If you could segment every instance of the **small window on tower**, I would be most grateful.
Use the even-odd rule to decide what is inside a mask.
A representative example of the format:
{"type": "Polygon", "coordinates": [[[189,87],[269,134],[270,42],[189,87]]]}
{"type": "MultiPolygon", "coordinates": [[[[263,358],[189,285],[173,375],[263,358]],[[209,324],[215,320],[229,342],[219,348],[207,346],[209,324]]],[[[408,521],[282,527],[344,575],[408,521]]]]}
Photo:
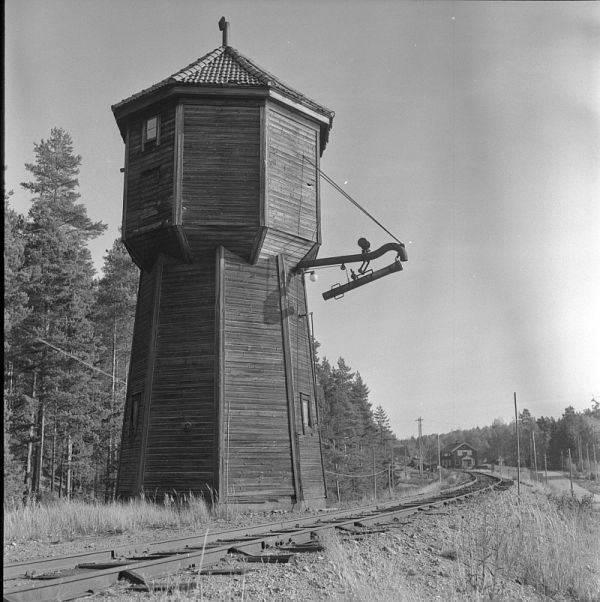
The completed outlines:
{"type": "Polygon", "coordinates": [[[130,438],[134,438],[137,433],[138,428],[139,416],[140,405],[141,399],[141,393],[136,393],[132,394],[130,401],[129,414],[129,434],[130,438]]]}
{"type": "Polygon", "coordinates": [[[159,116],[153,116],[148,119],[144,122],[142,138],[142,150],[146,149],[145,148],[146,144],[153,142],[158,146],[160,139],[160,123],[159,116]]]}
{"type": "Polygon", "coordinates": [[[312,413],[311,411],[310,396],[304,393],[300,393],[300,400],[302,420],[303,432],[305,435],[313,425],[312,413]]]}

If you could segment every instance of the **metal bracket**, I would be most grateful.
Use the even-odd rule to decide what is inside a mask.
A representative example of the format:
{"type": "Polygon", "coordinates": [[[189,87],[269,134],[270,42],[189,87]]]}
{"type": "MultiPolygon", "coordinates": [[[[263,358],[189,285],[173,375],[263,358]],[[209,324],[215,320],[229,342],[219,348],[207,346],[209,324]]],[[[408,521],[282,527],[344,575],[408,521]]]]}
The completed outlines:
{"type": "Polygon", "coordinates": [[[298,272],[308,270],[314,267],[322,267],[355,262],[362,262],[357,274],[351,269],[352,280],[343,285],[337,284],[332,286],[330,290],[322,294],[325,300],[332,298],[341,298],[345,292],[353,289],[395,272],[403,269],[401,263],[408,260],[405,245],[401,243],[387,243],[374,251],[370,251],[370,242],[364,238],[360,238],[358,244],[363,251],[359,254],[348,255],[300,261],[294,270],[298,272]],[[375,271],[369,268],[370,261],[379,257],[389,251],[397,251],[396,259],[392,264],[375,271]]]}

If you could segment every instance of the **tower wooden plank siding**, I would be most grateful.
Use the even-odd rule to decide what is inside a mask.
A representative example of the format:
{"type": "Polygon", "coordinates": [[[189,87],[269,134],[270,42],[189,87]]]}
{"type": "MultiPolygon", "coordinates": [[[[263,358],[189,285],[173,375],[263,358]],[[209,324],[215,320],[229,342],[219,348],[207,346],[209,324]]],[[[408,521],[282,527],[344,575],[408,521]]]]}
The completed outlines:
{"type": "Polygon", "coordinates": [[[129,252],[141,270],[124,420],[117,490],[121,497],[170,493],[214,495],[219,502],[254,504],[264,507],[323,506],[326,498],[316,403],[316,386],[303,274],[292,271],[300,260],[315,257],[321,242],[318,167],[332,124],[333,112],[295,91],[232,48],[224,44],[168,78],[112,107],[125,144],[125,175],[122,237],[129,252]]]}

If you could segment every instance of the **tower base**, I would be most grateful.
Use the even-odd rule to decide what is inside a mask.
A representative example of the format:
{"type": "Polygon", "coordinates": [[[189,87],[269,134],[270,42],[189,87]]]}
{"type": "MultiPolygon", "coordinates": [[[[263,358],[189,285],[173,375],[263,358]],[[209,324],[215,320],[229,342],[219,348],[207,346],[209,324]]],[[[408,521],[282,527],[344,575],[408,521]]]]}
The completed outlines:
{"type": "Polygon", "coordinates": [[[316,386],[303,276],[290,272],[282,255],[260,259],[254,266],[220,246],[212,257],[190,264],[160,254],[152,269],[141,273],[125,410],[117,490],[119,497],[130,497],[142,494],[161,500],[164,495],[200,495],[209,501],[262,509],[304,507],[324,507],[326,495],[316,403],[316,386]]]}

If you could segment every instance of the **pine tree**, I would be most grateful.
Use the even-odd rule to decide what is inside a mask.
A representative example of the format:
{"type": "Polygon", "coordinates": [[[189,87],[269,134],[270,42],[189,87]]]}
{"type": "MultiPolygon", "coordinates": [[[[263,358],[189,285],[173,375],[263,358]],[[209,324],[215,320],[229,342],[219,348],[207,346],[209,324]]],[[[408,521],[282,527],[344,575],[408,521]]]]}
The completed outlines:
{"type": "Polygon", "coordinates": [[[16,435],[20,425],[13,415],[12,409],[18,396],[17,374],[15,372],[15,349],[14,341],[20,339],[20,326],[28,312],[25,287],[28,277],[28,273],[24,266],[24,218],[10,207],[9,200],[13,193],[9,190],[4,197],[4,233],[5,237],[4,256],[4,409],[3,417],[4,451],[4,505],[20,500],[22,495],[22,480],[19,460],[14,456],[13,449],[19,445],[19,439],[16,435]]]}
{"type": "Polygon", "coordinates": [[[94,319],[96,332],[101,342],[100,366],[106,374],[110,374],[112,378],[104,380],[101,390],[105,392],[102,405],[103,415],[99,437],[100,444],[95,455],[97,463],[105,468],[105,498],[111,498],[114,494],[114,487],[116,472],[116,464],[126,389],[125,385],[127,378],[136,305],[139,270],[129,256],[121,240],[116,240],[111,248],[104,257],[103,276],[98,282],[94,312],[94,319]]]}
{"type": "Polygon", "coordinates": [[[377,429],[377,433],[382,449],[385,445],[385,441],[391,433],[390,423],[387,414],[382,406],[378,405],[375,410],[374,415],[374,419],[377,429]]]}
{"type": "Polygon", "coordinates": [[[25,289],[25,285],[27,281],[27,272],[24,267],[24,218],[10,207],[9,199],[13,192],[5,192],[4,203],[4,296],[4,349],[5,353],[10,350],[12,336],[14,335],[13,329],[19,326],[27,314],[27,295],[25,289]]]}
{"type": "MultiPolygon", "coordinates": [[[[319,397],[320,426],[323,448],[324,461],[328,478],[328,490],[336,492],[342,498],[358,498],[373,493],[373,455],[375,451],[375,464],[378,473],[387,465],[385,449],[375,449],[378,433],[369,400],[369,390],[358,372],[354,373],[341,357],[334,368],[325,358],[317,364],[317,376],[321,393],[319,397]]],[[[380,477],[380,486],[384,485],[387,480],[380,477]]]]}
{"type": "MultiPolygon", "coordinates": [[[[58,459],[72,443],[75,447],[79,461],[85,457],[93,441],[92,426],[97,414],[92,398],[94,377],[89,368],[96,359],[96,345],[93,328],[89,315],[93,300],[93,282],[94,271],[87,242],[105,230],[104,224],[90,220],[83,205],[78,203],[78,176],[81,156],[74,154],[71,136],[61,128],[53,128],[48,140],[33,145],[36,162],[25,166],[33,178],[22,187],[34,194],[25,227],[24,267],[30,272],[26,288],[29,304],[29,313],[23,321],[19,353],[22,360],[18,368],[25,378],[23,389],[34,402],[34,415],[26,418],[35,423],[34,432],[33,474],[28,488],[39,493],[44,477],[50,477],[50,489],[54,488],[58,459]]],[[[74,466],[68,464],[65,469],[71,478],[74,466]]],[[[79,480],[81,484],[83,471],[79,466],[79,480]]]]}

